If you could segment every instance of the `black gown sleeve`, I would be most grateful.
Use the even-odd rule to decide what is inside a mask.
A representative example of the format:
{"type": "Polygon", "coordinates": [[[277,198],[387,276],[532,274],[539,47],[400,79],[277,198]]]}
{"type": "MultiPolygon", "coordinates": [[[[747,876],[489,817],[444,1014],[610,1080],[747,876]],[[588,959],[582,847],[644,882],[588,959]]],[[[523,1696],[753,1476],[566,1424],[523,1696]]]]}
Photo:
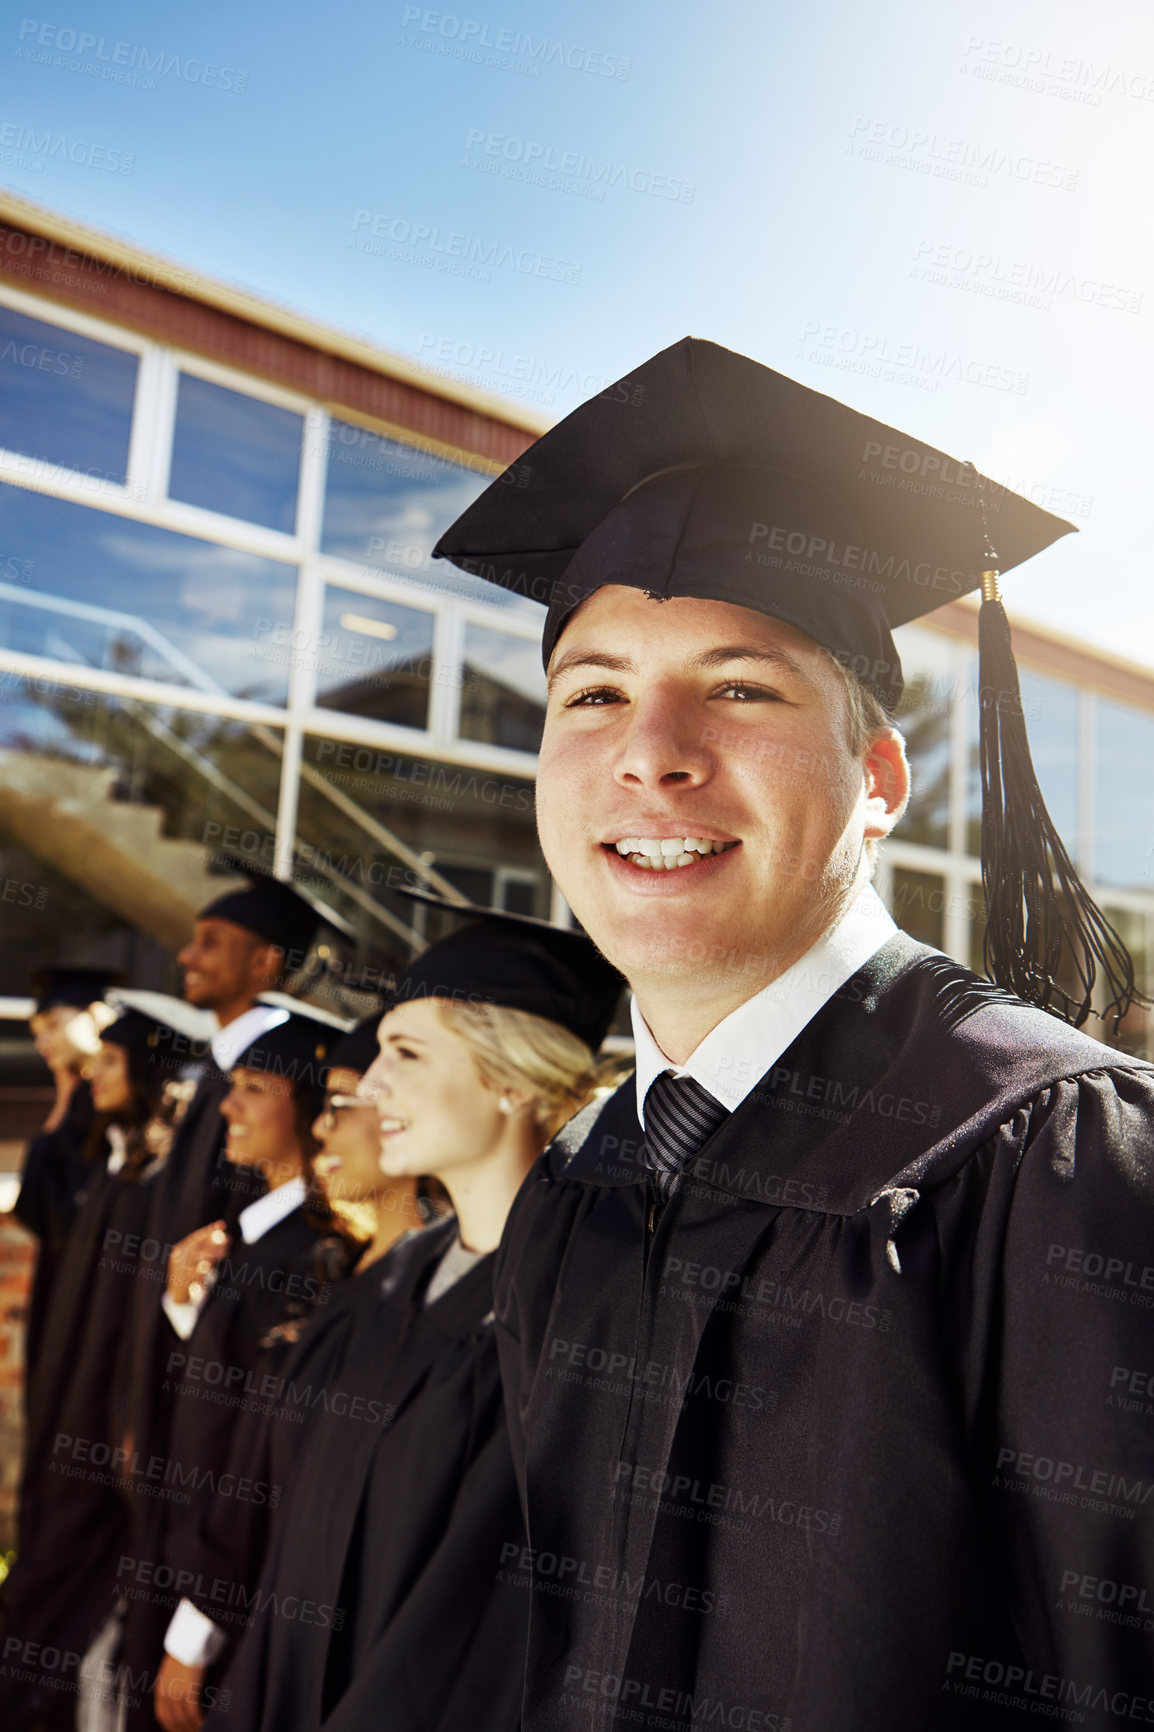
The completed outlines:
{"type": "Polygon", "coordinates": [[[1113,1700],[1154,1697],[1154,1084],[1145,1072],[1092,1073],[1053,1085],[1020,1120],[1021,1151],[1002,1258],[1002,1309],[989,1371],[989,1420],[979,1467],[998,1530],[1009,1607],[1028,1664],[1070,1682],[1071,1699],[1103,1711],[1102,1690],[1113,1700]]]}

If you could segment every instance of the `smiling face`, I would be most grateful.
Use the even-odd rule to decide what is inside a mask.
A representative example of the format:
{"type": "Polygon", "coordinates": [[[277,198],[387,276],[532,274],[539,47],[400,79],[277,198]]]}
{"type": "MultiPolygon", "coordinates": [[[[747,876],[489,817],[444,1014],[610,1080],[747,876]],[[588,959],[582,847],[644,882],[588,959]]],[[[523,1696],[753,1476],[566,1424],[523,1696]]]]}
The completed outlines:
{"type": "Polygon", "coordinates": [[[132,1087],[128,1065],[128,1054],[123,1046],[109,1042],[101,1042],[92,1061],[90,1082],[93,1104],[97,1112],[114,1114],[124,1112],[132,1106],[132,1087]]]}
{"type": "Polygon", "coordinates": [[[389,1182],[380,1167],[380,1136],[375,1102],[367,1099],[360,1105],[352,1103],[362,1079],[357,1071],[333,1067],[328,1073],[326,1107],[314,1122],[313,1133],[321,1148],[313,1165],[330,1203],[357,1203],[376,1200],[387,1190],[389,1182]]]}
{"type": "Polygon", "coordinates": [[[483,1081],[468,1044],[444,1024],[435,999],[421,999],[395,1007],[382,1019],[378,1036],[380,1052],[363,1079],[362,1091],[374,1099],[380,1120],[380,1170],[391,1176],[430,1174],[450,1184],[465,1170],[477,1167],[501,1145],[509,1119],[500,1109],[500,1092],[483,1081]]]}
{"type": "Polygon", "coordinates": [[[797,960],[837,918],[869,874],[863,851],[865,837],[886,835],[902,809],[909,783],[900,738],[891,729],[873,739],[861,759],[851,752],[847,693],[843,677],[818,645],[783,623],[732,604],[677,597],[659,604],[633,588],[605,586],[582,604],[564,630],[551,663],[549,695],[537,784],[538,823],[544,854],[571,908],[605,954],[625,973],[646,1011],[646,996],[679,988],[739,1004],[797,960]]]}
{"type": "Polygon", "coordinates": [[[184,971],[184,1000],[198,1007],[222,1013],[237,1013],[255,999],[259,992],[275,986],[284,954],[254,933],[232,921],[211,917],[194,921],[193,937],[178,954],[178,963],[184,971]]]}
{"type": "Polygon", "coordinates": [[[291,1083],[286,1078],[238,1065],[230,1074],[231,1088],[220,1109],[228,1127],[225,1152],[228,1162],[262,1171],[271,1189],[283,1184],[302,1173],[305,1162],[300,1143],[295,1102],[291,1083]]]}

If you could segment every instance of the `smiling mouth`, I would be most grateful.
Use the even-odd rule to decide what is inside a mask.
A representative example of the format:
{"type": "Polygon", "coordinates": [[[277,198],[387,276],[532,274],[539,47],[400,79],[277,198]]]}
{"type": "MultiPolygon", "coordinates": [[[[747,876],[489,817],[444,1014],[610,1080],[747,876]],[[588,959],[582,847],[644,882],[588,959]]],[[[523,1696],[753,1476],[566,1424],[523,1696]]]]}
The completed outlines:
{"type": "Polygon", "coordinates": [[[382,1136],[388,1136],[407,1129],[410,1121],[398,1118],[380,1118],[379,1123],[379,1131],[382,1136]]]}
{"type": "Polygon", "coordinates": [[[653,838],[628,837],[613,843],[602,844],[606,849],[614,851],[641,870],[660,871],[682,870],[700,865],[705,858],[730,851],[739,845],[738,840],[724,841],[693,837],[653,838]]]}

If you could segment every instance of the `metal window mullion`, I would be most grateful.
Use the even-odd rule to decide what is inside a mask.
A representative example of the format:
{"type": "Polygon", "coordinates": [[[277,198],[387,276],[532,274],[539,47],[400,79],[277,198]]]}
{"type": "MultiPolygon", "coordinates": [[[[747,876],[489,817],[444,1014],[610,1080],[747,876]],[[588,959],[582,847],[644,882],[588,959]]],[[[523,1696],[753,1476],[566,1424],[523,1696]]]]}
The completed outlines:
{"type": "Polygon", "coordinates": [[[1095,831],[1095,762],[1097,746],[1097,698],[1094,691],[1083,689],[1079,692],[1078,747],[1076,758],[1077,840],[1077,862],[1079,873],[1088,883],[1092,883],[1096,866],[1095,831]]]}
{"type": "Polygon", "coordinates": [[[432,687],[430,694],[428,729],[431,738],[443,745],[455,740],[459,731],[460,703],[464,672],[465,622],[458,610],[451,606],[442,606],[435,613],[432,687]]]}

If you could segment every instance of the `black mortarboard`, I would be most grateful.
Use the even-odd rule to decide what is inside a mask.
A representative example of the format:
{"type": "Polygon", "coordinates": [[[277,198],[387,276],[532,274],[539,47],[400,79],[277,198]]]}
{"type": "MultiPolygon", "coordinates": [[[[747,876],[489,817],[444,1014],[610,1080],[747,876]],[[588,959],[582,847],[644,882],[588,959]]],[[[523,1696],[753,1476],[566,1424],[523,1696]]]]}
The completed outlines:
{"type": "Polygon", "coordinates": [[[120,999],[118,1017],[100,1031],[101,1042],[120,1046],[151,1061],[183,1065],[188,1059],[187,1043],[204,1042],[211,1031],[212,1019],[171,995],[150,991],[125,993],[120,999]],[[173,1034],[185,1037],[185,1044],[173,1043],[173,1034]]]}
{"type": "Polygon", "coordinates": [[[334,1068],[343,1068],[363,1074],[379,1054],[378,1032],[382,1013],[378,1011],[369,1015],[340,1037],[330,1050],[329,1063],[334,1068]]]}
{"type": "Polygon", "coordinates": [[[341,1031],[330,1023],[320,1021],[306,1014],[292,1013],[283,1022],[260,1035],[233,1060],[234,1067],[256,1070],[287,1078],[303,1089],[323,1089],[331,1049],[341,1037],[341,1031]]]}
{"type": "Polygon", "coordinates": [[[424,997],[441,997],[459,1001],[489,1003],[528,1012],[561,1025],[597,1052],[612,1022],[623,979],[584,933],[526,917],[469,905],[459,905],[423,892],[402,891],[409,899],[423,902],[463,919],[463,926],[431,945],[407,967],[396,983],[393,1004],[424,997]]]}
{"type": "Polygon", "coordinates": [[[1097,966],[1104,971],[1116,1020],[1136,995],[1131,958],[1085,890],[1045,809],[1029,754],[1008,625],[996,579],[1074,527],[936,449],[714,343],[686,337],[571,413],[484,491],[440,538],[434,555],[547,606],[543,649],[546,666],[567,619],[583,600],[607,583],[637,588],[660,600],[680,596],[733,603],[785,621],[827,649],[892,711],[902,693],[902,673],[891,630],[981,586],[980,646],[983,882],[987,904],[986,962],[997,982],[1080,1023],[1088,1013],[1097,966]],[[1064,959],[1078,971],[1083,996],[1074,1001],[1055,982],[1064,959]]]}
{"type": "Polygon", "coordinates": [[[284,881],[229,860],[249,881],[247,887],[224,892],[200,910],[197,919],[219,918],[243,927],[285,951],[300,957],[300,967],[313,941],[322,917],[309,901],[284,881]]]}
{"type": "Polygon", "coordinates": [[[110,969],[86,967],[58,967],[39,969],[33,979],[33,989],[36,996],[35,1014],[40,1014],[57,1004],[83,1008],[102,999],[109,987],[123,980],[122,973],[110,969]]]}

